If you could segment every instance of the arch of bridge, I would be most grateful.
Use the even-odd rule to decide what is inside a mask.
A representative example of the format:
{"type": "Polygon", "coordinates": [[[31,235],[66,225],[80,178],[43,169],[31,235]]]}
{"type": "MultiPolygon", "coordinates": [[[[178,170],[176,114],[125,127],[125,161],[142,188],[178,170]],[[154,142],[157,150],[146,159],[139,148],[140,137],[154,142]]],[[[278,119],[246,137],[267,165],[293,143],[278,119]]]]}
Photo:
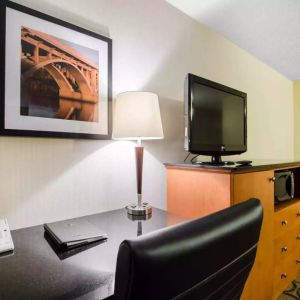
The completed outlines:
{"type": "Polygon", "coordinates": [[[84,74],[73,64],[65,60],[61,59],[51,59],[46,61],[41,62],[31,68],[23,74],[23,79],[25,80],[30,77],[38,70],[42,68],[46,69],[53,78],[57,83],[63,94],[67,94],[73,91],[73,89],[71,85],[68,81],[66,77],[54,64],[57,63],[64,63],[66,69],[75,79],[79,87],[81,94],[82,98],[94,96],[92,91],[84,74]]]}

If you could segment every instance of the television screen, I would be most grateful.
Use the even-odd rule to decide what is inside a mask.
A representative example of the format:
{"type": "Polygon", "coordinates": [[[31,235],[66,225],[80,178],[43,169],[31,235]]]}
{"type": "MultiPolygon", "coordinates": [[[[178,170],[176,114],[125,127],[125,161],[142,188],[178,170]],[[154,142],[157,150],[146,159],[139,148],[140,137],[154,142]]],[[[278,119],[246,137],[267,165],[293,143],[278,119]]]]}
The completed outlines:
{"type": "Polygon", "coordinates": [[[195,83],[193,87],[191,98],[191,121],[190,126],[193,137],[193,143],[211,145],[239,145],[244,144],[244,134],[245,130],[244,117],[244,102],[242,97],[235,95],[203,85],[195,83]]]}
{"type": "Polygon", "coordinates": [[[230,155],[244,153],[247,149],[247,134],[246,103],[247,95],[242,92],[215,82],[188,73],[185,88],[185,104],[186,126],[186,149],[192,153],[199,154],[210,155],[220,158],[221,155],[230,155]]]}

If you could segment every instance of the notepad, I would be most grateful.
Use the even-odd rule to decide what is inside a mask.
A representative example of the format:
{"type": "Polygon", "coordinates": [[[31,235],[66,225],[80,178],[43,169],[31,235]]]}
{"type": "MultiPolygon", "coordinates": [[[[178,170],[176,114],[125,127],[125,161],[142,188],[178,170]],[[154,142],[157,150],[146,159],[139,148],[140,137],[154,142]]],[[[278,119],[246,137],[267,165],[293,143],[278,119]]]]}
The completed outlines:
{"type": "Polygon", "coordinates": [[[62,221],[51,223],[44,224],[44,229],[55,242],[61,247],[65,247],[70,248],[78,246],[108,238],[107,234],[97,227],[88,221],[83,219],[72,219],[70,220],[62,221]]]}

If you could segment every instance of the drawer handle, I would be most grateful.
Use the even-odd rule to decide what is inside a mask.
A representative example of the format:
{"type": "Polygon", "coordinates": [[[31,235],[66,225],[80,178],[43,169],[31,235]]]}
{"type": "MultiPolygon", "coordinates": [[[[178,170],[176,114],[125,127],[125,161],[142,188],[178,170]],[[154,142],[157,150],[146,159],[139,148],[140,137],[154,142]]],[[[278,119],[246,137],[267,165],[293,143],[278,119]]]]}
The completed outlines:
{"type": "Polygon", "coordinates": [[[296,264],[300,264],[300,259],[297,259],[296,262],[296,264]]]}
{"type": "Polygon", "coordinates": [[[271,181],[274,182],[275,182],[276,179],[274,175],[273,177],[269,178],[270,183],[271,181]]]}
{"type": "Polygon", "coordinates": [[[300,236],[298,236],[297,235],[296,240],[300,240],[300,236]]]}
{"type": "Polygon", "coordinates": [[[287,246],[283,246],[285,247],[282,247],[281,252],[287,252],[288,250],[287,246]]]}
{"type": "Polygon", "coordinates": [[[283,279],[287,278],[288,274],[287,276],[287,273],[282,273],[281,275],[281,279],[283,279]]]}
{"type": "Polygon", "coordinates": [[[300,212],[297,212],[296,215],[296,217],[300,217],[300,212]]]}
{"type": "Polygon", "coordinates": [[[287,220],[283,220],[281,223],[283,227],[284,226],[288,224],[288,221],[287,220]]]}

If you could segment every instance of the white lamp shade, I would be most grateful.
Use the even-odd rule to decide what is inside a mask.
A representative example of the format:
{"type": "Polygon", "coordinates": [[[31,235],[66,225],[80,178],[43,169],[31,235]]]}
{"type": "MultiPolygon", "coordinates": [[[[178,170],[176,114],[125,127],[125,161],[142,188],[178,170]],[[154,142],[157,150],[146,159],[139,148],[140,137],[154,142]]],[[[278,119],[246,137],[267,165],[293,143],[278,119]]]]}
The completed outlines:
{"type": "Polygon", "coordinates": [[[139,140],[156,139],[163,139],[163,132],[158,97],[156,94],[148,92],[125,92],[118,95],[115,101],[113,124],[113,133],[112,135],[113,139],[139,140]]]}

